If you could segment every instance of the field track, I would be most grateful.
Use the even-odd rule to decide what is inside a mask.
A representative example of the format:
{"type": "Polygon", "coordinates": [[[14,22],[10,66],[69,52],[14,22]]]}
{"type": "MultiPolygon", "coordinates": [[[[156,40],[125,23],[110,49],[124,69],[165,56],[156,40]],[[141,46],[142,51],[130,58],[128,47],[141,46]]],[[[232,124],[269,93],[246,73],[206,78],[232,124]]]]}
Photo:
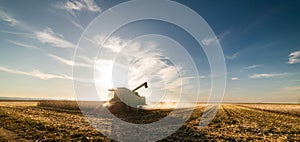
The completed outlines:
{"type": "Polygon", "coordinates": [[[30,140],[27,140],[18,136],[17,134],[11,131],[1,128],[0,129],[0,141],[4,141],[17,142],[30,142],[30,140]]]}
{"type": "MultiPolygon", "coordinates": [[[[203,112],[204,108],[200,107],[196,109],[189,120],[177,132],[161,141],[215,141],[241,141],[239,140],[248,141],[300,141],[300,117],[293,112],[292,115],[285,113],[273,111],[268,111],[255,107],[239,105],[231,105],[222,105],[215,118],[210,125],[203,128],[199,127],[200,116],[203,112]]],[[[77,141],[111,141],[100,133],[92,128],[79,111],[73,110],[67,110],[47,107],[29,106],[25,106],[11,105],[13,106],[0,105],[0,141],[27,141],[46,141],[53,140],[68,141],[72,140],[77,141]]],[[[152,119],[153,114],[158,114],[157,111],[147,118],[147,114],[143,114],[143,118],[152,119]]],[[[105,118],[102,123],[106,123],[105,118]]]]}

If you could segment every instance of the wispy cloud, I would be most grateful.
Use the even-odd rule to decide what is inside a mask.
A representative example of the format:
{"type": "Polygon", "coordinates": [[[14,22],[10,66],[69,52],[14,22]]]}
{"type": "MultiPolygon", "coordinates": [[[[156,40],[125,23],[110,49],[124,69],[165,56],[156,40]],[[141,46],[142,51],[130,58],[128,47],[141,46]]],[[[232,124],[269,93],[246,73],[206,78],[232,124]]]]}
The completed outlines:
{"type": "Polygon", "coordinates": [[[37,40],[38,40],[43,43],[49,44],[55,47],[64,48],[74,48],[77,46],[72,43],[66,40],[64,40],[62,36],[56,33],[54,33],[54,32],[51,28],[47,27],[45,30],[36,32],[35,33],[37,40]]]}
{"type": "Polygon", "coordinates": [[[57,7],[61,9],[65,10],[74,15],[75,15],[75,11],[79,11],[86,10],[92,12],[101,12],[101,8],[96,4],[94,0],[77,0],[73,1],[69,0],[70,1],[67,1],[62,4],[58,4],[57,7]]]}
{"type": "Polygon", "coordinates": [[[249,76],[249,78],[254,79],[267,78],[278,77],[282,77],[288,75],[287,73],[264,73],[260,74],[254,74],[249,76]]]}
{"type": "Polygon", "coordinates": [[[82,2],[84,3],[87,10],[94,12],[101,12],[101,11],[100,7],[96,4],[94,0],[83,0],[82,2]]]}
{"type": "Polygon", "coordinates": [[[79,61],[75,64],[73,60],[69,60],[58,56],[52,54],[48,54],[49,57],[58,62],[69,66],[85,67],[86,68],[94,68],[94,60],[84,58],[78,57],[81,58],[81,61],[79,61]]]}
{"type": "Polygon", "coordinates": [[[240,79],[237,77],[232,77],[231,80],[234,81],[236,81],[240,79]]]}
{"type": "Polygon", "coordinates": [[[9,42],[15,45],[23,47],[28,48],[39,50],[41,50],[41,49],[33,45],[31,45],[19,42],[10,40],[8,40],[9,42]]]}
{"type": "Polygon", "coordinates": [[[137,86],[142,82],[147,81],[151,87],[148,89],[142,90],[139,92],[153,101],[161,99],[174,99],[176,100],[181,91],[181,88],[192,90],[195,89],[195,83],[198,78],[205,78],[205,76],[197,76],[194,74],[188,74],[185,68],[185,64],[178,64],[174,65],[170,60],[165,58],[167,53],[164,49],[159,48],[155,42],[151,41],[144,42],[136,41],[127,42],[129,40],[119,37],[112,36],[105,41],[105,35],[97,35],[88,38],[86,37],[83,39],[93,43],[97,47],[102,44],[101,54],[102,58],[96,60],[95,65],[98,70],[95,74],[96,87],[100,92],[104,90],[106,92],[107,89],[112,87],[128,85],[129,88],[133,88],[137,86]],[[125,45],[131,48],[124,48],[125,45]],[[161,95],[165,95],[165,97],[159,96],[161,95]],[[113,81],[114,77],[114,79],[118,79],[113,81]]]}
{"type": "Polygon", "coordinates": [[[70,19],[70,22],[76,27],[83,31],[84,29],[84,28],[81,24],[77,22],[72,19],[70,19]]]}
{"type": "Polygon", "coordinates": [[[293,64],[300,63],[300,51],[296,51],[289,54],[289,59],[288,64],[293,64]]]}
{"type": "Polygon", "coordinates": [[[38,78],[43,80],[58,79],[66,79],[68,80],[73,78],[69,76],[68,75],[64,75],[60,74],[61,75],[53,74],[45,73],[41,72],[38,70],[34,70],[29,72],[17,70],[4,67],[0,67],[0,71],[8,72],[9,73],[22,75],[38,78]]]}
{"type": "Polygon", "coordinates": [[[221,41],[226,37],[232,33],[232,31],[231,30],[227,30],[223,32],[219,35],[218,36],[219,41],[221,41]]]}
{"type": "Polygon", "coordinates": [[[34,34],[30,33],[19,32],[13,31],[0,30],[1,33],[10,34],[14,35],[21,36],[29,38],[33,38],[31,39],[35,38],[34,34]]]}
{"type": "MultiPolygon", "coordinates": [[[[27,33],[11,31],[0,30],[0,32],[5,33],[17,35],[22,36],[29,38],[34,38],[43,43],[49,44],[52,46],[62,48],[74,48],[77,46],[72,43],[64,39],[62,35],[55,33],[52,29],[48,27],[46,28],[42,31],[37,31],[23,24],[17,20],[9,16],[4,12],[0,10],[0,19],[4,21],[9,22],[11,26],[19,25],[19,27],[21,27],[25,29],[31,33],[27,33]]],[[[13,41],[9,41],[13,44],[25,47],[29,47],[34,48],[33,46],[13,41]]],[[[77,26],[80,27],[80,24],[79,26],[77,22],[77,26]]],[[[74,24],[76,23],[71,22],[74,24]]]]}
{"type": "Polygon", "coordinates": [[[1,10],[0,11],[0,19],[5,22],[7,22],[10,26],[14,26],[20,23],[17,19],[13,18],[12,16],[5,12],[1,10]]]}
{"type": "MultiPolygon", "coordinates": [[[[100,45],[108,51],[115,52],[120,52],[121,50],[129,41],[126,40],[116,36],[109,37],[108,39],[105,39],[105,35],[100,35],[102,34],[98,35],[97,35],[92,38],[94,39],[86,39],[88,40],[94,44],[96,45],[100,45]]],[[[135,46],[133,47],[138,48],[140,47],[135,45],[135,46]]]]}
{"type": "Polygon", "coordinates": [[[72,66],[74,65],[74,62],[72,60],[68,60],[60,57],[52,54],[48,54],[48,56],[55,60],[59,62],[67,65],[72,66]]]}
{"type": "Polygon", "coordinates": [[[198,78],[199,79],[203,79],[207,78],[207,77],[203,75],[198,75],[200,76],[195,76],[183,77],[181,78],[189,79],[193,79],[198,78]]]}
{"type": "Polygon", "coordinates": [[[202,44],[206,45],[210,45],[214,44],[223,40],[223,38],[224,38],[232,32],[228,30],[224,32],[217,36],[218,37],[205,38],[201,41],[202,43],[202,44]]]}
{"type": "Polygon", "coordinates": [[[245,70],[252,69],[256,68],[263,67],[263,65],[253,65],[249,66],[242,68],[245,70]]]}
{"type": "Polygon", "coordinates": [[[201,41],[202,43],[203,44],[208,46],[214,44],[218,42],[218,38],[217,37],[214,37],[210,38],[205,38],[201,41]]]}
{"type": "Polygon", "coordinates": [[[237,58],[240,54],[241,53],[238,52],[234,53],[234,54],[230,56],[226,56],[226,59],[231,60],[233,60],[237,58]]]}

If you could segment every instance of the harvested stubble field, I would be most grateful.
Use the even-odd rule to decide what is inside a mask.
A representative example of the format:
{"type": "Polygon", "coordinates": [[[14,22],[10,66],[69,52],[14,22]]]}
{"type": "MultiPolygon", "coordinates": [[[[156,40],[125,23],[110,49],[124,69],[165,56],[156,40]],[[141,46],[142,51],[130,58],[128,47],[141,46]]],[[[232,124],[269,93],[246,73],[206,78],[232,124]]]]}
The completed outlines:
{"type": "MultiPolygon", "coordinates": [[[[204,110],[203,106],[197,107],[190,118],[177,132],[160,141],[300,141],[300,123],[299,110],[292,111],[294,107],[299,107],[299,105],[280,105],[281,110],[275,111],[276,110],[269,111],[269,104],[224,104],[219,110],[216,116],[210,125],[203,128],[198,127],[200,117],[204,110]],[[290,111],[287,113],[282,113],[286,110],[290,111]]],[[[37,106],[36,103],[10,103],[0,103],[0,141],[112,141],[91,127],[79,110],[75,109],[66,109],[66,105],[75,106],[70,104],[63,105],[62,103],[54,104],[52,108],[46,105],[37,106]]],[[[137,123],[148,121],[154,121],[167,115],[170,110],[148,110],[146,111],[134,112],[127,114],[120,114],[120,117],[128,117],[127,121],[133,121],[137,123]]]]}

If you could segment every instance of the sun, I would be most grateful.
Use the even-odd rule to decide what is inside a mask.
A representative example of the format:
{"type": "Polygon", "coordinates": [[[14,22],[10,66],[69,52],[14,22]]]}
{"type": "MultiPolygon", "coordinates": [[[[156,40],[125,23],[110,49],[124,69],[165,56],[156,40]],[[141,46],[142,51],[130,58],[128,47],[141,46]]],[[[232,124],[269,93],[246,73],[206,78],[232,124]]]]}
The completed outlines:
{"type": "Polygon", "coordinates": [[[113,83],[112,73],[112,69],[113,65],[112,62],[110,62],[105,60],[103,61],[97,61],[94,70],[94,81],[95,85],[98,95],[101,99],[102,100],[108,100],[108,89],[114,88],[113,83]]]}

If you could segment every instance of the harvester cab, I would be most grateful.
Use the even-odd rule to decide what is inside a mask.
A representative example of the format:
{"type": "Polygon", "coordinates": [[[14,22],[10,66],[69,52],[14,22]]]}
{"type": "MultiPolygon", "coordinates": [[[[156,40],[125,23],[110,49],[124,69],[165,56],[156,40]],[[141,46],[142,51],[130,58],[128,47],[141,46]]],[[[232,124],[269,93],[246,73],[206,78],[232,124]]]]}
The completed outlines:
{"type": "Polygon", "coordinates": [[[145,88],[148,88],[148,85],[146,81],[145,83],[144,83],[132,90],[129,89],[124,87],[120,87],[115,89],[109,89],[109,99],[110,97],[109,104],[109,110],[113,112],[117,112],[125,109],[134,108],[140,108],[141,105],[145,105],[146,104],[145,97],[138,94],[137,90],[145,86],[145,88]]]}

